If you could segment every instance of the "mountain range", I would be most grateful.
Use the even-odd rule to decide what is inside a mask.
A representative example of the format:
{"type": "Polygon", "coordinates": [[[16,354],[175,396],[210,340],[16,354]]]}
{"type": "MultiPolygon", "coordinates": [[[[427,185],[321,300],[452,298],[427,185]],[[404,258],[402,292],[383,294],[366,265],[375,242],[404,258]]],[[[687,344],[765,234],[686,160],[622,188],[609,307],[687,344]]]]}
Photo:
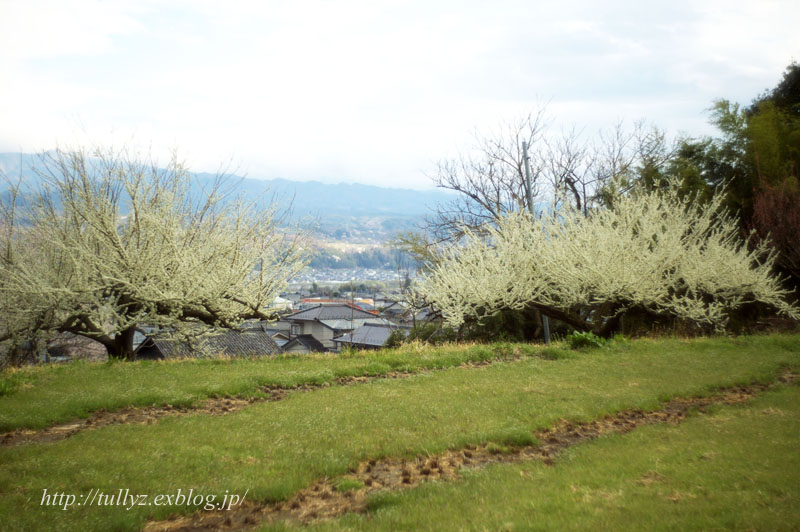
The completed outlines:
{"type": "MultiPolygon", "coordinates": [[[[385,240],[397,232],[414,229],[437,204],[445,202],[454,196],[443,190],[420,190],[389,188],[372,185],[345,183],[333,184],[314,181],[296,181],[278,178],[262,179],[230,175],[231,195],[257,199],[265,205],[274,201],[283,209],[291,208],[291,218],[295,220],[312,220],[321,236],[349,239],[366,238],[370,240],[385,240]]],[[[35,188],[40,179],[33,169],[42,165],[38,155],[22,153],[0,153],[0,171],[13,181],[21,177],[28,188],[35,188]]],[[[196,173],[195,177],[202,184],[212,182],[217,175],[208,173],[196,173]]],[[[0,195],[8,190],[8,184],[0,181],[0,195]]]]}

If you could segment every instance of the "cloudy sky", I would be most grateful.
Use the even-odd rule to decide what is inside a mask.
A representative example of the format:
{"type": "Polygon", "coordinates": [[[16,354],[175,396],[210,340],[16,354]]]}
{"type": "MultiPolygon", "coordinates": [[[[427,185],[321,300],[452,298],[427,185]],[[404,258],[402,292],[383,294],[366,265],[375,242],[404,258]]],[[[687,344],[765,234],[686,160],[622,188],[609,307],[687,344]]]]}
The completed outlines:
{"type": "Polygon", "coordinates": [[[434,163],[468,144],[473,130],[487,131],[546,105],[555,131],[574,125],[590,133],[621,120],[647,120],[673,133],[710,134],[706,110],[713,99],[722,97],[745,103],[780,80],[784,67],[800,56],[800,1],[688,1],[494,1],[268,0],[254,1],[166,0],[144,1],[0,0],[0,151],[37,151],[57,146],[121,143],[149,146],[157,155],[176,147],[192,169],[211,172],[227,161],[251,177],[372,183],[385,186],[427,188],[434,163]]]}

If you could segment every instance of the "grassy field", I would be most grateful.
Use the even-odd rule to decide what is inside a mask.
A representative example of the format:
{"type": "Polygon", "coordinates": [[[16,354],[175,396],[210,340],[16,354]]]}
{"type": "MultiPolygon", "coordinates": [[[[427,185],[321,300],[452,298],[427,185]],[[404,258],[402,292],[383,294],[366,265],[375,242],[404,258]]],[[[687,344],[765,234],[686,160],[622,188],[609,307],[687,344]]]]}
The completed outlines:
{"type": "MultiPolygon", "coordinates": [[[[572,448],[551,467],[538,462],[490,466],[483,470],[464,472],[460,481],[422,485],[417,489],[373,497],[367,515],[352,515],[304,528],[315,531],[366,530],[392,531],[401,530],[636,530],[796,530],[800,524],[800,446],[797,439],[800,432],[800,387],[785,388],[767,393],[746,405],[718,408],[709,416],[695,416],[679,426],[665,425],[644,427],[625,435],[613,435],[572,448]]],[[[299,526],[273,525],[262,530],[301,530],[299,526]]]]}
{"type": "Polygon", "coordinates": [[[91,412],[102,409],[114,410],[129,406],[170,405],[192,405],[205,398],[232,395],[246,397],[258,397],[263,386],[293,387],[308,384],[333,384],[337,378],[384,375],[391,372],[413,372],[458,366],[462,364],[536,356],[550,358],[575,356],[567,350],[533,345],[499,343],[490,345],[466,346],[455,345],[433,348],[416,347],[399,350],[389,349],[376,352],[354,352],[342,355],[281,356],[267,359],[222,359],[161,362],[143,361],[131,363],[82,363],[45,367],[31,367],[0,375],[0,432],[20,428],[38,428],[87,416],[91,412]]]}
{"type": "MultiPolygon", "coordinates": [[[[333,382],[337,376],[379,374],[395,370],[418,372],[407,379],[379,380],[353,386],[333,386],[292,394],[279,402],[262,402],[226,416],[192,415],[163,419],[153,425],[116,425],[83,432],[60,442],[0,448],[0,504],[3,530],[138,530],[148,519],[195,511],[193,506],[123,507],[73,506],[66,510],[40,504],[44,490],[81,495],[93,489],[154,495],[190,489],[206,494],[245,493],[250,500],[283,500],[319,478],[340,476],[363,460],[391,456],[416,456],[479,443],[530,443],[533,431],[551,426],[560,419],[589,420],[630,408],[655,409],[667,398],[708,394],[723,386],[774,381],[784,368],[800,369],[800,335],[778,335],[694,340],[637,340],[585,352],[507,344],[405,350],[312,359],[94,365],[35,369],[4,376],[6,392],[0,402],[5,427],[39,427],[99,408],[113,409],[130,404],[193,402],[213,394],[254,394],[263,383],[289,385],[305,382],[333,382]],[[500,360],[484,367],[456,367],[464,361],[500,360]],[[48,405],[58,413],[47,414],[48,405]]],[[[758,406],[725,409],[678,427],[651,427],[574,448],[554,469],[530,463],[491,468],[467,475],[464,481],[427,485],[405,493],[380,496],[367,516],[348,516],[320,527],[395,529],[500,529],[561,528],[575,520],[575,528],[636,528],[639,521],[646,527],[745,528],[753,504],[772,516],[769,528],[798,528],[797,493],[790,488],[798,485],[797,450],[797,395],[793,386],[766,394],[758,406]],[[652,486],[626,487],[652,470],[664,489],[694,503],[691,520],[658,521],[647,509],[663,502],[652,486]],[[737,476],[722,475],[734,463],[736,471],[751,470],[743,492],[750,505],[743,505],[735,496],[703,497],[737,476]],[[681,462],[681,453],[692,446],[720,448],[719,460],[681,462]],[[719,478],[706,484],[702,467],[718,470],[719,478]],[[748,408],[776,413],[747,421],[748,408]],[[529,495],[511,496],[516,486],[529,495]],[[754,441],[765,451],[749,451],[754,441]],[[436,501],[429,510],[422,502],[436,501]]]]}

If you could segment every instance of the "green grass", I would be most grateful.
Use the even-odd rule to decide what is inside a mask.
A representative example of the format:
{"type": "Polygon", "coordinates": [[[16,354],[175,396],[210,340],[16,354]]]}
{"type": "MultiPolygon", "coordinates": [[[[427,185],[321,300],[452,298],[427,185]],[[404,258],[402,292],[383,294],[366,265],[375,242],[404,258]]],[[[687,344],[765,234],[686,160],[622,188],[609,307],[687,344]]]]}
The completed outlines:
{"type": "MultiPolygon", "coordinates": [[[[502,446],[531,440],[531,432],[549,426],[561,418],[585,420],[629,408],[657,408],[662,398],[709,393],[719,387],[774,379],[784,367],[800,368],[800,336],[773,336],[725,339],[637,341],[621,343],[554,361],[535,357],[478,368],[453,368],[395,380],[381,380],[359,386],[335,386],[291,395],[283,401],[260,403],[226,416],[194,415],[166,418],[153,425],[117,425],[84,432],[61,442],[0,449],[0,515],[14,515],[13,520],[0,521],[1,528],[25,530],[138,530],[150,516],[162,517],[192,508],[155,508],[73,507],[66,511],[38,505],[44,489],[80,494],[96,488],[110,493],[122,488],[141,494],[174,493],[178,488],[206,494],[249,493],[248,499],[273,500],[285,498],[321,477],[342,475],[362,460],[387,456],[435,453],[472,443],[495,442],[501,452],[502,446]]],[[[176,376],[183,368],[208,370],[204,365],[156,364],[113,370],[131,376],[142,370],[163,388],[168,379],[158,376],[157,368],[176,376]]],[[[280,373],[282,362],[311,376],[314,361],[276,361],[268,378],[290,382],[302,372],[280,373]]],[[[247,371],[263,372],[265,368],[255,363],[207,365],[245,380],[247,371]]],[[[392,352],[354,358],[363,367],[403,353],[392,352]]],[[[416,357],[438,365],[439,351],[406,354],[413,364],[416,357]]],[[[324,359],[316,375],[334,372],[335,360],[324,359]]],[[[103,368],[83,367],[101,381],[103,368]]],[[[172,377],[177,386],[188,386],[188,376],[172,377]]],[[[497,346],[472,347],[491,356],[497,346]]],[[[103,382],[92,384],[97,390],[112,386],[103,382]]],[[[27,390],[22,386],[4,401],[27,390]]],[[[224,378],[215,374],[215,382],[224,383],[224,378]]]]}
{"type": "MultiPolygon", "coordinates": [[[[370,501],[370,511],[365,515],[350,515],[307,528],[315,532],[345,530],[393,531],[398,530],[544,530],[681,530],[798,530],[800,522],[800,389],[795,385],[766,393],[749,404],[718,409],[710,416],[695,416],[679,426],[664,425],[644,427],[625,435],[614,435],[568,449],[551,468],[537,462],[491,466],[481,471],[467,471],[459,482],[431,483],[410,491],[376,495],[370,501]]],[[[264,529],[293,530],[300,527],[278,525],[264,529]]]]}
{"type": "Polygon", "coordinates": [[[360,488],[364,487],[364,483],[360,481],[355,479],[344,478],[339,480],[335,483],[334,487],[337,491],[344,492],[360,489],[360,488]]]}
{"type": "Polygon", "coordinates": [[[259,388],[263,386],[289,387],[298,385],[331,383],[339,377],[382,375],[394,371],[418,371],[456,366],[462,363],[535,356],[548,357],[571,356],[557,348],[545,349],[542,345],[503,344],[460,346],[454,345],[431,348],[415,346],[409,348],[359,352],[346,355],[282,356],[264,359],[188,360],[170,362],[100,363],[83,363],[29,368],[0,374],[0,432],[21,428],[39,428],[84,417],[97,410],[118,410],[127,406],[174,405],[192,405],[207,397],[234,395],[248,397],[259,396],[259,388]]]}

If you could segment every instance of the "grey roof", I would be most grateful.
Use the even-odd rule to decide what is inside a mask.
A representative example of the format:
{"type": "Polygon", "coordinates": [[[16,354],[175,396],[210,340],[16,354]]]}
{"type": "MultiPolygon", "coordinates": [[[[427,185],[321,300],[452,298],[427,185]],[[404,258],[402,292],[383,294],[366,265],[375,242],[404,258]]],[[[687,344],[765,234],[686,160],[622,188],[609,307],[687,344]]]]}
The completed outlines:
{"type": "Polygon", "coordinates": [[[287,342],[283,345],[283,349],[286,350],[290,348],[293,344],[298,343],[304,347],[310,352],[323,352],[327,351],[324,345],[318,340],[308,333],[307,335],[298,335],[287,342]]]}
{"type": "Polygon", "coordinates": [[[238,328],[240,330],[244,330],[249,331],[254,330],[259,331],[270,332],[279,330],[288,331],[291,329],[291,323],[280,320],[271,321],[257,320],[246,320],[241,323],[238,328]]]}
{"type": "Polygon", "coordinates": [[[330,305],[320,304],[319,305],[297,312],[286,317],[285,319],[294,321],[299,320],[307,321],[318,320],[341,320],[362,319],[377,318],[376,314],[371,313],[345,304],[334,304],[330,305]]]}
{"type": "Polygon", "coordinates": [[[335,338],[334,341],[338,342],[368,346],[375,347],[380,347],[384,345],[391,334],[395,330],[403,330],[386,324],[379,324],[367,323],[355,330],[342,336],[335,338]]]}
{"type": "Polygon", "coordinates": [[[201,356],[205,354],[214,355],[243,356],[261,356],[278,354],[282,351],[275,341],[267,334],[261,331],[253,330],[242,331],[227,330],[208,336],[202,336],[193,341],[185,342],[163,336],[150,336],[135,350],[138,358],[185,358],[201,356]]]}
{"type": "Polygon", "coordinates": [[[350,331],[360,327],[366,324],[386,325],[390,325],[389,320],[373,315],[370,318],[362,319],[357,318],[352,320],[348,319],[329,320],[319,320],[320,323],[331,329],[338,331],[350,331]]]}
{"type": "Polygon", "coordinates": [[[414,319],[418,321],[423,321],[425,322],[434,320],[440,318],[441,314],[438,312],[434,312],[429,306],[421,309],[414,315],[414,319]]]}

